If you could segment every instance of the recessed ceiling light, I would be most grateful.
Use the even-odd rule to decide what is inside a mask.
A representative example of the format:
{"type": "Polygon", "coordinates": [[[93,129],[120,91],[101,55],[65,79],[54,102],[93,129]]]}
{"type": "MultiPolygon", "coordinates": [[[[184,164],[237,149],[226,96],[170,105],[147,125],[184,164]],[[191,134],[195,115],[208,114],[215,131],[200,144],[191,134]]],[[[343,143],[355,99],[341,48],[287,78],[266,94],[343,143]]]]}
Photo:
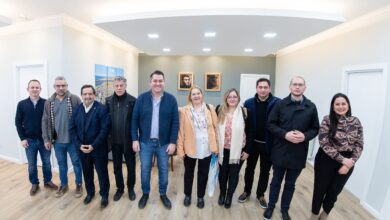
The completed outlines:
{"type": "Polygon", "coordinates": [[[214,37],[216,36],[216,33],[214,32],[205,32],[204,35],[206,37],[211,37],[209,38],[214,37]]]}
{"type": "Polygon", "coordinates": [[[252,52],[255,51],[251,48],[245,48],[244,51],[247,52],[252,52]]]}
{"type": "Polygon", "coordinates": [[[150,33],[152,34],[148,34],[148,37],[151,39],[158,39],[159,37],[160,36],[156,33],[150,33]]]}
{"type": "Polygon", "coordinates": [[[172,50],[169,48],[163,48],[163,52],[170,52],[172,50]]]}
{"type": "Polygon", "coordinates": [[[205,52],[210,52],[211,50],[211,48],[203,48],[202,50],[205,52]]]}
{"type": "Polygon", "coordinates": [[[273,38],[277,36],[277,33],[271,32],[267,32],[269,33],[266,33],[262,36],[265,38],[273,38]]]}

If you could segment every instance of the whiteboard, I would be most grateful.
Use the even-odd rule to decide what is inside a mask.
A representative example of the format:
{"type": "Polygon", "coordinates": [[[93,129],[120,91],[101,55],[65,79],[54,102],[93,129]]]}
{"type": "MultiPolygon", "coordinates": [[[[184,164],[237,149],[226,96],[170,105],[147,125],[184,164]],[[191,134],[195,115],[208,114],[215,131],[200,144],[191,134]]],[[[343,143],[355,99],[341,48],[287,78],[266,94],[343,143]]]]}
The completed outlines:
{"type": "Polygon", "coordinates": [[[241,101],[241,105],[243,105],[246,99],[251,98],[255,95],[256,91],[256,82],[259,78],[263,78],[270,79],[270,75],[266,74],[255,74],[245,73],[241,73],[240,82],[240,91],[241,101]]]}

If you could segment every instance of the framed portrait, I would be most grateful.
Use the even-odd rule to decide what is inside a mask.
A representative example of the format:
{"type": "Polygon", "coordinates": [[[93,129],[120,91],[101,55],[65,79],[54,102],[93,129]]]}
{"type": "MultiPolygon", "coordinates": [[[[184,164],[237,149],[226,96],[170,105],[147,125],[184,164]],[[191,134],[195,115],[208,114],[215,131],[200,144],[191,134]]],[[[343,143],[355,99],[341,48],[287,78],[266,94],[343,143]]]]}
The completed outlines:
{"type": "Polygon", "coordinates": [[[190,90],[190,89],[193,85],[193,72],[179,72],[178,75],[178,90],[190,90]]]}
{"type": "Polygon", "coordinates": [[[221,89],[221,73],[217,72],[207,72],[209,73],[205,73],[205,91],[220,91],[221,89]]]}

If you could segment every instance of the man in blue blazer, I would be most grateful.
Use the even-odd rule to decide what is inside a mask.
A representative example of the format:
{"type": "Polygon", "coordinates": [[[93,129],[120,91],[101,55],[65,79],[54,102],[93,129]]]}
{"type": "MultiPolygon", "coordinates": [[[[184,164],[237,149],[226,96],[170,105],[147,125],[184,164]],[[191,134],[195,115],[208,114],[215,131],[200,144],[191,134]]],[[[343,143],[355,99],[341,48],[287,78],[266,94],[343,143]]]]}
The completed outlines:
{"type": "Polygon", "coordinates": [[[98,102],[94,101],[96,92],[92,85],[84,85],[81,89],[81,94],[83,103],[77,106],[74,111],[70,124],[70,132],[72,140],[75,145],[79,150],[79,155],[81,160],[87,195],[84,200],[84,204],[89,204],[94,196],[95,192],[94,179],[94,172],[93,167],[95,166],[98,177],[100,189],[100,194],[102,198],[101,203],[101,208],[105,208],[108,204],[109,186],[110,188],[108,173],[108,158],[107,137],[109,132],[110,120],[109,113],[105,106],[98,102]]]}

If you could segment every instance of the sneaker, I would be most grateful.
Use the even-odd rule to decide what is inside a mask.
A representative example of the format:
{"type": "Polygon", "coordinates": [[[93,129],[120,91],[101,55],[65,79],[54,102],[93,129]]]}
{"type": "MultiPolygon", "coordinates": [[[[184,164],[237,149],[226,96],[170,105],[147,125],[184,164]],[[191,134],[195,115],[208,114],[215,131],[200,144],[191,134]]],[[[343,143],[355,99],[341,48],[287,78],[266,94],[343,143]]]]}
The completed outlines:
{"type": "Polygon", "coordinates": [[[291,220],[291,216],[290,218],[288,211],[286,211],[282,210],[281,212],[282,216],[282,220],[291,220]]]}
{"type": "Polygon", "coordinates": [[[55,190],[58,190],[58,186],[51,181],[44,183],[44,187],[47,188],[55,190]]]}
{"type": "Polygon", "coordinates": [[[264,219],[265,220],[270,220],[272,218],[273,210],[274,209],[268,208],[267,208],[263,215],[264,219]]]}
{"type": "Polygon", "coordinates": [[[247,201],[250,197],[250,194],[248,194],[245,192],[244,192],[239,196],[238,201],[238,202],[243,203],[247,201]]]}
{"type": "Polygon", "coordinates": [[[81,197],[83,193],[82,194],[83,190],[82,185],[81,184],[77,184],[76,186],[75,195],[76,198],[80,198],[81,197]]]}
{"type": "Polygon", "coordinates": [[[269,207],[268,206],[267,202],[264,197],[263,195],[262,197],[258,197],[257,199],[261,208],[265,209],[269,207]]]}
{"type": "Polygon", "coordinates": [[[37,192],[39,189],[39,185],[37,184],[32,184],[32,186],[30,190],[30,196],[34,196],[37,192]]]}
{"type": "Polygon", "coordinates": [[[68,190],[68,185],[64,185],[66,186],[60,186],[58,190],[56,192],[55,197],[58,198],[63,196],[68,190]]]}

